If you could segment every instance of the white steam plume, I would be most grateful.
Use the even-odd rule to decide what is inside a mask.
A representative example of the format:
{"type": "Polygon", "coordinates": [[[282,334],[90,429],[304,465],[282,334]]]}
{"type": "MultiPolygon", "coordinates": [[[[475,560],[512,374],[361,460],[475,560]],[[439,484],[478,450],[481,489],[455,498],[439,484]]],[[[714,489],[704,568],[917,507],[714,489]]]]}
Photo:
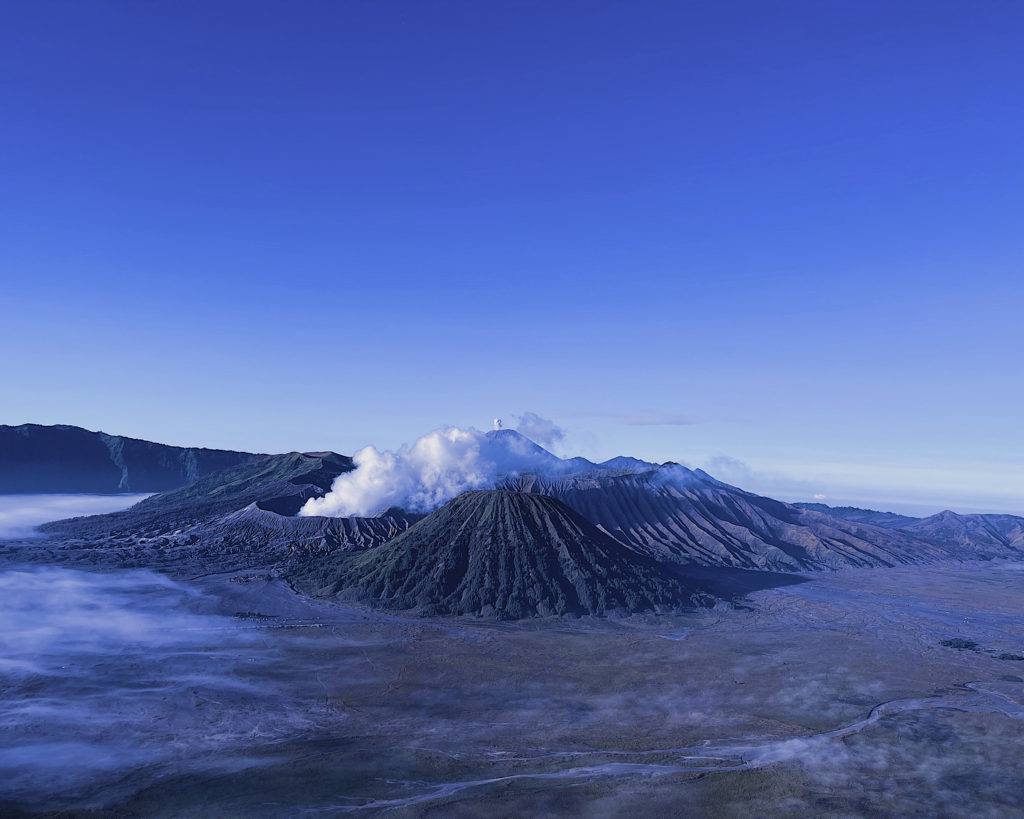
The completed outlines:
{"type": "Polygon", "coordinates": [[[527,411],[516,417],[517,423],[516,430],[542,446],[550,447],[559,443],[565,436],[565,430],[550,419],[544,418],[536,413],[527,411]]]}
{"type": "Polygon", "coordinates": [[[394,506],[410,511],[428,512],[461,493],[473,489],[494,487],[501,477],[523,472],[556,472],[563,461],[512,430],[497,430],[486,434],[471,428],[467,430],[451,427],[434,431],[395,452],[378,450],[371,445],[359,450],[353,457],[356,468],[337,477],[328,493],[321,498],[309,499],[298,514],[304,516],[361,517],[376,515],[394,506]]]}

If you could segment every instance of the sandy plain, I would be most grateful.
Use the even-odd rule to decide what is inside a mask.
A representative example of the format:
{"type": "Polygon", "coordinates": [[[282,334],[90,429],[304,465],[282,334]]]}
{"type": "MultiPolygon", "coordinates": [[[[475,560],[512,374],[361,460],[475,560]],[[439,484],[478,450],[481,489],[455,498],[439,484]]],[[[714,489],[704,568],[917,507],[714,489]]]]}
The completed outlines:
{"type": "Polygon", "coordinates": [[[527,814],[767,816],[866,814],[1012,816],[1024,811],[1024,659],[1024,566],[988,565],[969,568],[860,570],[807,576],[804,582],[752,592],[737,604],[675,618],[555,619],[513,623],[397,616],[297,597],[283,581],[253,572],[179,581],[141,570],[98,572],[11,564],[0,573],[3,637],[0,778],[0,812],[99,816],[336,815],[345,813],[458,816],[527,814]]]}

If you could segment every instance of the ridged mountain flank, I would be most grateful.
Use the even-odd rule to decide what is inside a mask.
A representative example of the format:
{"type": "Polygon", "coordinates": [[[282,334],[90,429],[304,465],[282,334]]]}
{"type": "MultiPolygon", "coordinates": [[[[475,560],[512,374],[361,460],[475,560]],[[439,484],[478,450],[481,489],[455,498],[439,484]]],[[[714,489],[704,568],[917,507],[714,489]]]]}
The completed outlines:
{"type": "Polygon", "coordinates": [[[467,492],[451,501],[387,543],[355,555],[335,554],[297,570],[292,582],[309,593],[362,601],[385,609],[416,610],[422,614],[479,615],[510,619],[571,613],[599,615],[616,610],[630,612],[674,610],[693,605],[699,597],[673,570],[637,553],[608,536],[557,499],[522,492],[493,490],[467,492]]]}
{"type": "Polygon", "coordinates": [[[599,473],[553,477],[525,475],[509,482],[509,488],[556,497],[622,543],[651,557],[708,566],[723,566],[776,571],[797,571],[939,562],[958,559],[957,555],[911,534],[803,509],[722,483],[704,472],[669,463],[653,470],[619,474],[599,473]]]}
{"type": "MultiPolygon", "coordinates": [[[[204,538],[214,535],[220,540],[223,534],[217,525],[221,516],[242,510],[252,504],[291,520],[308,498],[318,497],[328,490],[337,476],[352,469],[351,458],[327,452],[305,454],[294,452],[280,455],[252,456],[249,460],[199,479],[185,486],[147,498],[126,511],[100,516],[59,521],[43,525],[43,531],[91,537],[126,535],[141,532],[163,535],[190,527],[198,527],[194,534],[204,538]]],[[[249,520],[237,520],[244,527],[249,520]]]]}

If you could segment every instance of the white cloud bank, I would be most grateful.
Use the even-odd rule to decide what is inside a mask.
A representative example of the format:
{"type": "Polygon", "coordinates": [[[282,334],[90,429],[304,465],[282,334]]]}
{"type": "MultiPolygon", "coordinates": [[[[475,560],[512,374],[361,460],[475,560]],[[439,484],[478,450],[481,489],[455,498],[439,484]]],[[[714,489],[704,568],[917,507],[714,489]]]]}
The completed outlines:
{"type": "Polygon", "coordinates": [[[143,494],[100,495],[82,494],[0,495],[0,538],[25,538],[35,534],[35,527],[50,521],[85,515],[105,514],[126,509],[150,495],[143,494]]]}

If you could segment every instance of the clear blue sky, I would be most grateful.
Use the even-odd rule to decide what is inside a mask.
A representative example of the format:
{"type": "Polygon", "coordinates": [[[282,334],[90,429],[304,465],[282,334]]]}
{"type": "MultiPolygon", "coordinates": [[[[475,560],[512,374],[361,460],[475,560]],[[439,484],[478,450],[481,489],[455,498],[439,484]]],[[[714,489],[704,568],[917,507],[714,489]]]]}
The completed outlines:
{"type": "Polygon", "coordinates": [[[37,0],[0,5],[0,293],[0,422],[62,422],[168,442],[267,450],[394,446],[444,424],[486,426],[493,416],[532,410],[567,427],[563,450],[600,458],[622,453],[717,467],[746,487],[782,495],[1024,512],[1024,270],[1024,3],[1004,1],[622,2],[234,2],[37,0]]]}

